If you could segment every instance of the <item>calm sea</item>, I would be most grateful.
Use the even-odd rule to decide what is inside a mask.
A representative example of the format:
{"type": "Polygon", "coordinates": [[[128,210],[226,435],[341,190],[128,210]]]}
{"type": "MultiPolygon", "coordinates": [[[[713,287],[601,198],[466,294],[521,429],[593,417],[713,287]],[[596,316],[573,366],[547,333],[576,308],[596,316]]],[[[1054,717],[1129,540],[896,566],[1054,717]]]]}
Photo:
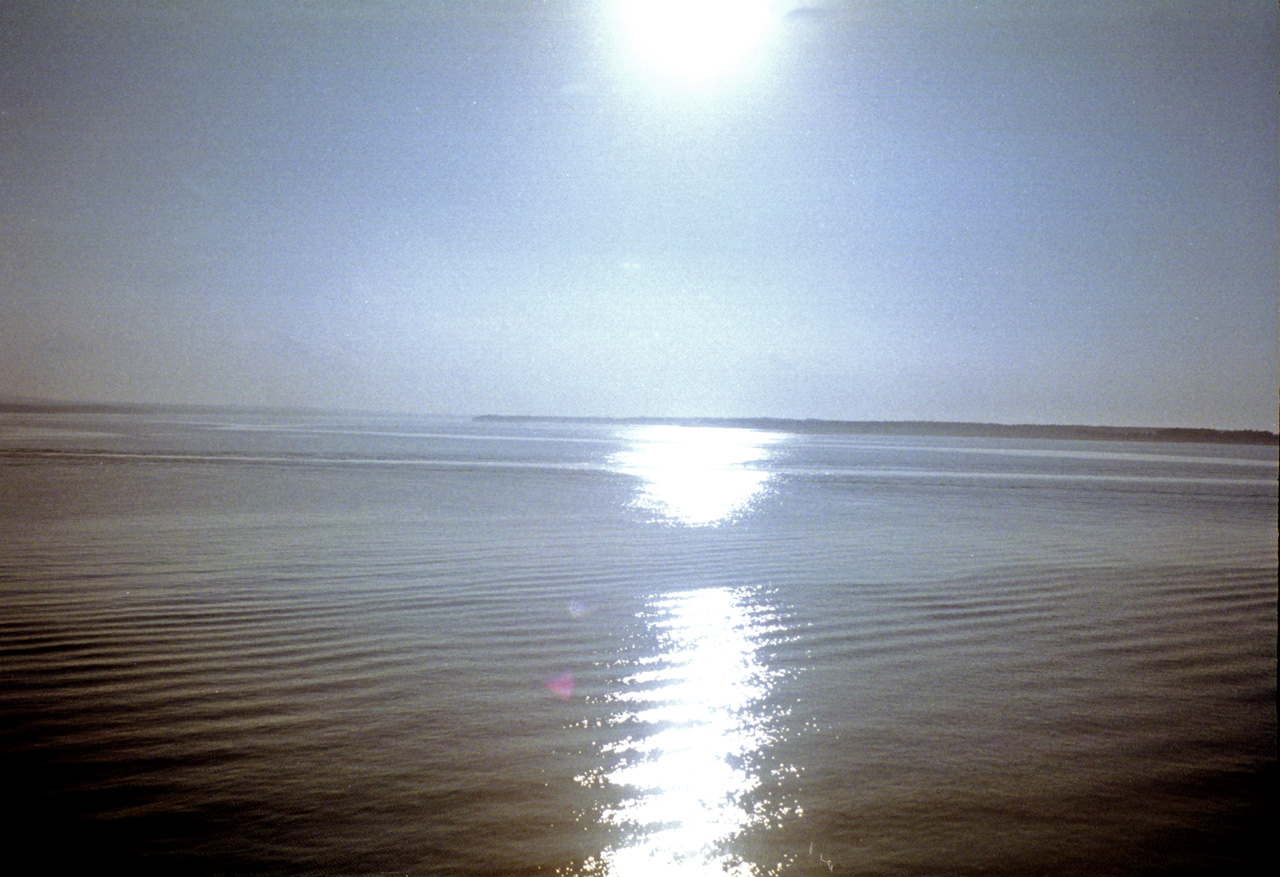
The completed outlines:
{"type": "Polygon", "coordinates": [[[0,414],[0,731],[9,858],[35,857],[43,872],[202,874],[947,875],[1247,873],[1262,852],[1272,860],[1276,751],[1277,460],[1275,447],[798,435],[731,429],[469,422],[465,420],[142,410],[0,414]]]}

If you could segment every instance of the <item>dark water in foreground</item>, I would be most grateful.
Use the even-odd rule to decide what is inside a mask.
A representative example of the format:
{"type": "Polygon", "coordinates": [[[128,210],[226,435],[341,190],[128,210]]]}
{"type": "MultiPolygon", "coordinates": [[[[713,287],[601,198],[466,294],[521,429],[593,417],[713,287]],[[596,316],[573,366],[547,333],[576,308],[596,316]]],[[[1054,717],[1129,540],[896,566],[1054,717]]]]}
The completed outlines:
{"type": "Polygon", "coordinates": [[[1272,848],[1276,751],[1276,465],[1275,448],[777,435],[742,430],[471,423],[460,421],[153,412],[141,414],[0,414],[0,756],[10,808],[5,844],[56,874],[70,868],[180,874],[1241,874],[1272,848]]]}

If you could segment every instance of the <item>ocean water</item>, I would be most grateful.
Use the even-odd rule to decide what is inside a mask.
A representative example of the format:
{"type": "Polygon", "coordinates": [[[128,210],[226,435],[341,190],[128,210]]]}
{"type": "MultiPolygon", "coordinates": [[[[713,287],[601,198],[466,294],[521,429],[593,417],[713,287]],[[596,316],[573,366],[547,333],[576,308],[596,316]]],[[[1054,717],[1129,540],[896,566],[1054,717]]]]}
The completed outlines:
{"type": "Polygon", "coordinates": [[[0,757],[11,816],[3,823],[10,857],[32,856],[49,872],[190,874],[653,875],[1244,874],[1275,858],[1277,471],[1275,447],[798,435],[730,429],[138,409],[0,413],[0,757]]]}

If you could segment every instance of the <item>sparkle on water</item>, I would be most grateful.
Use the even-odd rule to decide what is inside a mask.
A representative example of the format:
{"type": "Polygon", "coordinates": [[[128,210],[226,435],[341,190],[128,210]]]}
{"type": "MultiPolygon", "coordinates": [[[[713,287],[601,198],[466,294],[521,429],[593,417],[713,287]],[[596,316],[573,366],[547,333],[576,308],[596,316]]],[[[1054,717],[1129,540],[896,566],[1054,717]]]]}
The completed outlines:
{"type": "Polygon", "coordinates": [[[614,456],[613,463],[619,470],[639,477],[642,482],[635,502],[637,506],[677,522],[693,525],[710,525],[725,521],[746,508],[762,492],[771,475],[758,465],[765,461],[777,436],[749,429],[655,425],[635,428],[629,435],[631,445],[614,456]]]}
{"type": "Polygon", "coordinates": [[[605,821],[625,831],[627,842],[601,852],[601,864],[612,877],[751,873],[745,864],[733,858],[725,846],[733,837],[762,818],[746,799],[760,784],[749,768],[752,755],[770,740],[759,705],[770,689],[770,673],[755,655],[769,628],[751,612],[749,596],[730,588],[713,588],[667,595],[652,604],[653,623],[665,650],[631,678],[615,697],[614,725],[649,730],[623,739],[610,749],[618,765],[604,775],[605,781],[624,791],[620,805],[604,814],[605,821]]]}

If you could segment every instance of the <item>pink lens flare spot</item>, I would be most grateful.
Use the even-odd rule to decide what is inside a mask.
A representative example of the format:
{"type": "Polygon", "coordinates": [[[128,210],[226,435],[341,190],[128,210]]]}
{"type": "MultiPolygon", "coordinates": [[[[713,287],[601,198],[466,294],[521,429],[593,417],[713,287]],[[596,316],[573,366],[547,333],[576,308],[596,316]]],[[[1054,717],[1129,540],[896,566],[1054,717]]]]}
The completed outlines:
{"type": "Polygon", "coordinates": [[[573,695],[575,684],[573,674],[566,672],[551,679],[546,682],[546,686],[548,690],[557,696],[563,699],[568,699],[573,695]]]}

